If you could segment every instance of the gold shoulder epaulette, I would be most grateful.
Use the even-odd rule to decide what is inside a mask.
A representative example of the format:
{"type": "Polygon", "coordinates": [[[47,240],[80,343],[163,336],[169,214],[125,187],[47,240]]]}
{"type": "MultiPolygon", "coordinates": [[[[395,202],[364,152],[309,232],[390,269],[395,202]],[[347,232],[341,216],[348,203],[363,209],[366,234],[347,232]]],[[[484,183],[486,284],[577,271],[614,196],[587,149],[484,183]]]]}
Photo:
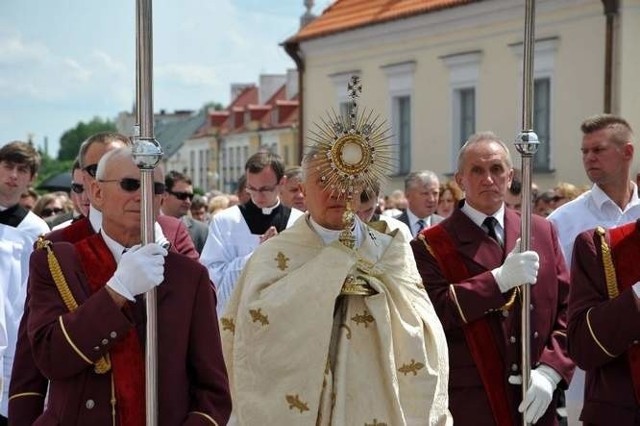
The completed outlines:
{"type": "Polygon", "coordinates": [[[603,261],[603,265],[609,298],[612,299],[619,295],[617,284],[615,268],[612,258],[611,250],[606,240],[606,231],[603,227],[599,226],[594,230],[600,239],[600,243],[603,261]]]}
{"type": "MultiPolygon", "coordinates": [[[[67,309],[71,312],[77,309],[78,305],[73,296],[52,247],[53,243],[42,236],[37,239],[36,246],[37,249],[47,249],[47,259],[51,275],[67,309]]],[[[109,371],[111,367],[108,355],[96,360],[94,369],[96,373],[103,374],[109,371]]]]}

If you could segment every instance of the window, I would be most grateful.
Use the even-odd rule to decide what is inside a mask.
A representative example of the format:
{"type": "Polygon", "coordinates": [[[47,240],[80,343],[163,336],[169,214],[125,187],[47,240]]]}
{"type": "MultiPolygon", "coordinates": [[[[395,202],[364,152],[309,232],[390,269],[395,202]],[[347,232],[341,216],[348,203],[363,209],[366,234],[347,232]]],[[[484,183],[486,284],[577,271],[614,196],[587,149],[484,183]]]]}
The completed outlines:
{"type": "Polygon", "coordinates": [[[388,79],[388,85],[392,134],[394,135],[397,153],[397,161],[394,170],[394,174],[399,175],[408,174],[411,170],[411,156],[413,147],[412,142],[412,133],[413,129],[412,122],[411,98],[413,93],[414,81],[414,76],[416,65],[415,61],[409,61],[400,63],[387,65],[381,67],[388,79]]]}
{"type": "Polygon", "coordinates": [[[457,141],[456,149],[459,149],[470,136],[475,133],[475,88],[470,88],[456,89],[454,93],[454,120],[457,120],[454,124],[457,128],[454,129],[454,142],[457,141]]]}
{"type": "Polygon", "coordinates": [[[329,76],[332,81],[334,88],[336,99],[337,100],[336,104],[339,109],[335,112],[345,117],[348,112],[349,99],[348,94],[348,85],[353,75],[360,76],[360,71],[354,70],[350,71],[333,74],[329,76]]]}
{"type": "Polygon", "coordinates": [[[396,141],[398,148],[398,162],[396,172],[399,174],[406,174],[410,172],[411,168],[411,98],[408,96],[400,96],[393,99],[394,108],[393,115],[393,132],[396,136],[396,141]]]}
{"type": "Polygon", "coordinates": [[[540,142],[537,152],[533,157],[533,168],[537,171],[548,171],[551,169],[550,164],[550,110],[551,105],[550,98],[550,88],[551,82],[549,77],[535,79],[534,86],[533,128],[537,135],[540,142]]]}
{"type": "MultiPolygon", "coordinates": [[[[536,40],[534,51],[535,59],[534,64],[533,111],[533,121],[532,126],[540,142],[537,152],[533,157],[533,169],[537,172],[552,172],[554,168],[552,161],[554,147],[553,102],[553,82],[555,66],[555,58],[559,45],[559,38],[552,37],[544,39],[536,40]]],[[[509,46],[522,66],[523,43],[515,43],[509,46]]],[[[522,91],[522,67],[519,82],[520,94],[522,91]]],[[[522,111],[522,99],[520,99],[518,108],[522,111]]]]}
{"type": "Polygon", "coordinates": [[[449,69],[449,81],[451,101],[451,167],[454,171],[456,166],[458,150],[464,143],[476,130],[476,89],[479,78],[479,69],[482,56],[482,51],[472,51],[447,55],[440,58],[449,69]]]}

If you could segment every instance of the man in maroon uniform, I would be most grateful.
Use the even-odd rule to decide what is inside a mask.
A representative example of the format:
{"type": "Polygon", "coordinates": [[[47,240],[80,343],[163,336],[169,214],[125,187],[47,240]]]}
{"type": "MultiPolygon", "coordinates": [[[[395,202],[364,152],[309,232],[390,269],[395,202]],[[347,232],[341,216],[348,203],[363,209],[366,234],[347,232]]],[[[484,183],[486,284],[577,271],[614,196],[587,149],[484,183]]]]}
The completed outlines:
{"type": "MultiPolygon", "coordinates": [[[[48,381],[42,374],[34,363],[29,341],[26,332],[26,324],[29,314],[28,305],[25,309],[19,329],[14,367],[12,372],[9,393],[9,416],[12,425],[19,426],[23,425],[30,426],[42,412],[47,391],[48,381]]],[[[79,152],[79,160],[83,175],[82,184],[83,190],[91,202],[89,216],[78,220],[66,227],[48,234],[47,239],[53,242],[64,241],[75,243],[99,231],[102,223],[102,213],[94,206],[89,187],[94,180],[98,162],[109,151],[129,145],[130,141],[126,136],[115,133],[98,133],[88,138],[81,146],[79,152]]],[[[163,216],[159,216],[157,220],[163,235],[158,237],[171,243],[171,250],[184,254],[196,260],[198,255],[185,227],[180,221],[174,218],[163,216]]]]}
{"type": "Polygon", "coordinates": [[[584,403],[580,418],[586,425],[636,425],[640,423],[640,338],[640,262],[636,259],[640,248],[640,223],[635,221],[628,224],[606,230],[601,227],[580,234],[574,245],[568,315],[569,319],[568,330],[569,352],[576,364],[586,372],[584,403]]]}
{"type": "MultiPolygon", "coordinates": [[[[160,423],[170,425],[186,424],[190,425],[225,424],[229,417],[231,406],[226,372],[220,346],[214,298],[206,269],[197,262],[166,250],[156,242],[140,247],[140,171],[135,164],[127,147],[107,153],[100,161],[95,181],[91,185],[92,200],[103,214],[101,231],[74,244],[63,242],[48,244],[33,254],[30,269],[30,315],[27,326],[34,358],[39,368],[50,380],[49,400],[45,411],[37,422],[51,420],[62,425],[91,424],[145,425],[144,392],[144,315],[142,301],[136,297],[157,286],[158,298],[158,403],[160,423]],[[53,254],[60,264],[61,276],[51,264],[53,254]]],[[[156,168],[154,190],[156,205],[164,191],[163,174],[156,168]]]]}
{"type": "Polygon", "coordinates": [[[529,423],[547,425],[556,424],[554,392],[557,387],[567,387],[574,367],[566,352],[566,302],[568,294],[568,274],[553,227],[542,218],[532,216],[531,231],[531,250],[520,253],[519,246],[521,219],[518,213],[505,207],[504,196],[513,178],[513,170],[508,148],[492,133],[481,133],[471,137],[460,150],[456,180],[467,196],[459,208],[439,224],[422,232],[411,244],[426,289],[445,330],[449,347],[450,365],[449,395],[451,412],[457,425],[514,425],[522,422],[519,411],[529,423]],[[521,380],[521,307],[518,285],[531,282],[531,382],[523,401],[519,384],[521,380]]]}

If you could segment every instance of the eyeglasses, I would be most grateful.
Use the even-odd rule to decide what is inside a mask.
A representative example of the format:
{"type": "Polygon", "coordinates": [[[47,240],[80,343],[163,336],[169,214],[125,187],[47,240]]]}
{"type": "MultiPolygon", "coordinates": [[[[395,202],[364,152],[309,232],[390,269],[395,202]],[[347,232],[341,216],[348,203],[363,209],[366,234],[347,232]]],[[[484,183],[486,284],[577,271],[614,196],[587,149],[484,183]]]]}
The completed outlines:
{"type": "Polygon", "coordinates": [[[258,193],[262,194],[267,193],[272,193],[277,190],[278,184],[271,186],[267,186],[259,188],[254,188],[248,185],[245,188],[246,191],[250,193],[252,192],[254,193],[258,193]]]}
{"type": "Polygon", "coordinates": [[[96,177],[97,169],[98,165],[96,164],[92,164],[83,168],[82,170],[89,174],[90,176],[94,178],[96,177]]]}
{"type": "MultiPolygon", "coordinates": [[[[124,178],[120,180],[99,180],[99,182],[110,183],[115,182],[119,183],[121,189],[127,192],[135,192],[140,188],[141,184],[140,180],[132,178],[124,178]]],[[[153,187],[155,195],[162,195],[165,191],[165,183],[154,182],[153,187]]]]}
{"type": "Polygon", "coordinates": [[[78,183],[72,182],[71,186],[71,190],[75,193],[80,194],[84,192],[84,187],[83,185],[78,183]]]}
{"type": "Polygon", "coordinates": [[[63,209],[61,208],[44,208],[41,212],[41,217],[49,217],[53,215],[56,215],[63,211],[63,209]]]}
{"type": "Polygon", "coordinates": [[[188,199],[191,201],[194,196],[194,194],[190,192],[176,192],[167,190],[166,192],[174,196],[178,199],[182,201],[184,201],[188,199]]]}

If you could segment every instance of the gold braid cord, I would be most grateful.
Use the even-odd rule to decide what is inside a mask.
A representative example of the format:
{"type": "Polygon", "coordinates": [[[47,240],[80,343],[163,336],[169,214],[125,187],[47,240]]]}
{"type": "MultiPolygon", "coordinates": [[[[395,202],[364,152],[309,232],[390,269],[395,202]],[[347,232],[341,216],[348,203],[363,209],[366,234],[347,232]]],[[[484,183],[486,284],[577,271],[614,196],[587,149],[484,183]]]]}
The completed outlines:
{"type": "MultiPolygon", "coordinates": [[[[78,306],[70,290],[59,263],[52,248],[52,242],[41,237],[37,240],[36,247],[38,249],[47,249],[47,258],[50,272],[63,301],[70,312],[74,311],[78,306]]],[[[107,373],[111,368],[109,357],[107,355],[95,361],[95,372],[99,374],[107,373]]]]}
{"type": "Polygon", "coordinates": [[[610,248],[606,241],[605,235],[606,231],[602,226],[598,226],[595,231],[600,238],[601,244],[601,249],[603,260],[603,264],[606,282],[607,290],[610,299],[616,298],[619,294],[617,284],[615,268],[613,262],[610,248]]]}

